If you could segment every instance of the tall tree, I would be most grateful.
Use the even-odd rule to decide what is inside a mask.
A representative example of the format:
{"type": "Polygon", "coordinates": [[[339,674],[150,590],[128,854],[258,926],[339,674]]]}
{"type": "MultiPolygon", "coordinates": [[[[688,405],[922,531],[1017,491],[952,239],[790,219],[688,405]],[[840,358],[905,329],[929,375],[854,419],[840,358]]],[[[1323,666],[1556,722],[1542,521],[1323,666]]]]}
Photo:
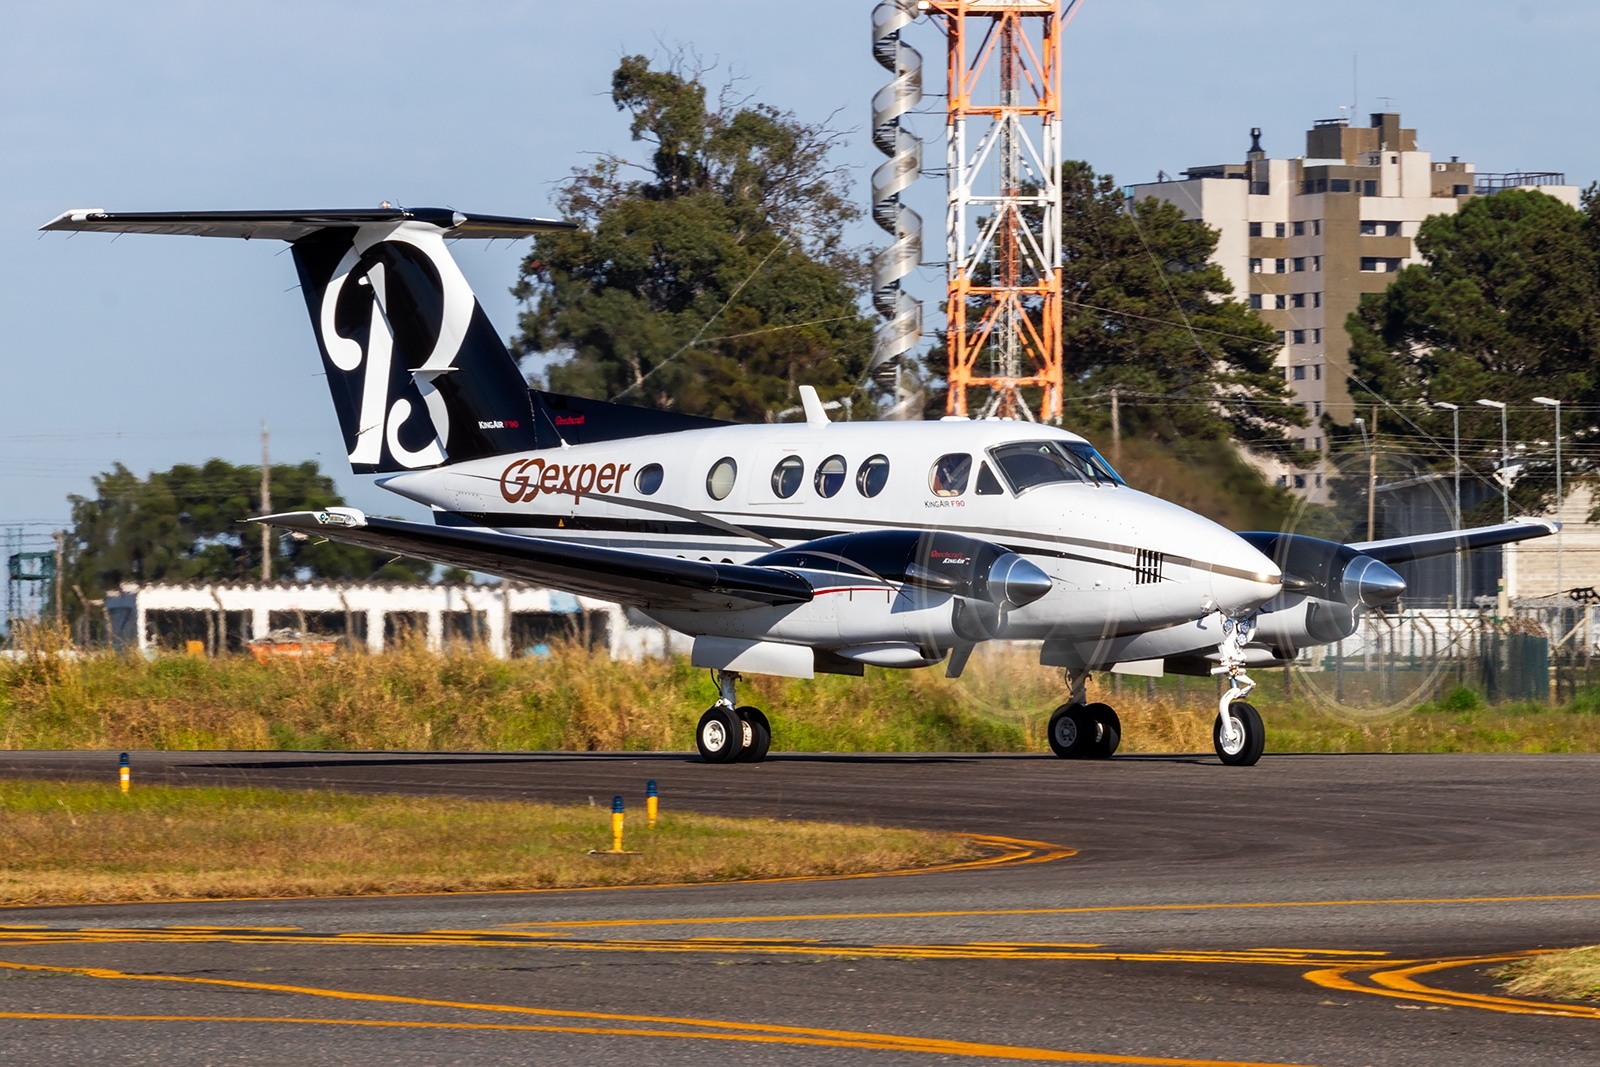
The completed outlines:
{"type": "Polygon", "coordinates": [[[702,71],[689,70],[682,56],[660,70],[642,56],[629,56],[614,70],[611,95],[618,109],[630,113],[633,139],[654,145],[644,179],[625,178],[636,165],[611,155],[575,172],[559,197],[564,214],[582,224],[577,232],[539,236],[524,261],[514,294],[528,305],[513,345],[519,355],[540,353],[566,356],[548,368],[549,387],[564,392],[741,421],[761,421],[798,402],[797,385],[812,384],[828,399],[860,391],[870,351],[871,324],[861,311],[858,293],[864,274],[859,255],[842,245],[840,233],[860,212],[851,202],[845,172],[828,161],[838,137],[824,125],[809,124],[767,105],[724,99],[708,107],[702,71]]]}
{"type": "MultiPolygon", "coordinates": [[[[1481,397],[1506,403],[1510,442],[1523,445],[1521,473],[1512,485],[1513,512],[1537,511],[1554,497],[1553,428],[1550,410],[1532,403],[1533,396],[1557,397],[1566,405],[1564,460],[1569,461],[1568,486],[1597,465],[1587,444],[1595,435],[1593,414],[1600,399],[1600,197],[1591,186],[1582,212],[1540,192],[1515,190],[1469,200],[1457,214],[1431,216],[1420,225],[1415,247],[1423,261],[1405,268],[1385,292],[1369,296],[1349,319],[1353,398],[1377,401],[1377,422],[1384,441],[1396,442],[1418,468],[1444,469],[1452,463],[1451,412],[1433,407],[1440,401],[1459,405],[1464,459],[1476,477],[1490,480],[1500,464],[1500,413],[1476,404],[1481,397]]],[[[1342,479],[1335,490],[1348,508],[1364,505],[1365,481],[1363,477],[1342,479]]],[[[1468,521],[1498,521],[1501,507],[1497,492],[1468,521]]]]}
{"type": "MultiPolygon", "coordinates": [[[[202,465],[180,464],[142,479],[121,464],[94,478],[95,496],[70,495],[73,525],[67,540],[66,584],[78,584],[87,596],[98,597],[126,582],[255,580],[261,574],[260,541],[244,520],[259,513],[260,468],[211,459],[202,465]]],[[[416,582],[431,574],[432,565],[412,560],[389,562],[386,554],[336,543],[273,539],[274,574],[304,573],[311,577],[416,582]]],[[[274,505],[280,510],[312,510],[343,504],[331,478],[312,460],[298,465],[274,464],[271,473],[274,505]]]]}

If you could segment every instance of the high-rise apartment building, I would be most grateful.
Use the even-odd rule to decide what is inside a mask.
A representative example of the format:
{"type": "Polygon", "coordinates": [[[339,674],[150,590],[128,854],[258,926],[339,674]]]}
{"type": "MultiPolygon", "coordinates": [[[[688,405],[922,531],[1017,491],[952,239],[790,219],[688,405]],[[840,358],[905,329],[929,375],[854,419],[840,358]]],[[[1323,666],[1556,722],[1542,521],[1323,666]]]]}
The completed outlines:
{"type": "Polygon", "coordinates": [[[1479,174],[1467,161],[1435,162],[1429,152],[1416,150],[1416,130],[1401,128],[1399,113],[1372,114],[1370,128],[1351,127],[1345,119],[1318,120],[1307,133],[1303,157],[1270,159],[1260,145],[1260,129],[1252,130],[1252,143],[1243,163],[1189,168],[1183,180],[1132,185],[1127,192],[1136,200],[1156,196],[1221,231],[1215,257],[1241,299],[1246,299],[1278,333],[1282,344],[1279,361],[1298,401],[1313,420],[1300,444],[1325,456],[1313,468],[1270,467],[1268,475],[1317,502],[1325,501],[1326,447],[1318,422],[1325,411],[1344,424],[1355,414],[1347,381],[1349,341],[1344,322],[1366,293],[1382,292],[1399,270],[1418,259],[1414,244],[1419,223],[1430,215],[1456,212],[1466,198],[1531,186],[1577,207],[1580,193],[1558,173],[1479,174]]]}

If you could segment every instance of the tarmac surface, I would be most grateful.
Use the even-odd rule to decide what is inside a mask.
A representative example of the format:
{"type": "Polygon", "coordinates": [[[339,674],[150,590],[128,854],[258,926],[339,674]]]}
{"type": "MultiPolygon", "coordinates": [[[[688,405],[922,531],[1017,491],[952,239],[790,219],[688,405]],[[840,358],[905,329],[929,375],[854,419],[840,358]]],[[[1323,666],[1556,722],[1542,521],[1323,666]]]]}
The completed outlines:
{"type": "MultiPolygon", "coordinates": [[[[1098,763],[1015,756],[775,755],[762,765],[708,766],[680,755],[253,753],[133,753],[135,779],[606,802],[616,792],[641,808],[646,779],[657,779],[666,809],[920,826],[1006,838],[985,867],[916,875],[612,890],[3,909],[0,919],[0,1061],[195,1064],[405,1063],[410,1064],[911,1064],[1018,1061],[1136,1064],[1600,1064],[1600,1008],[1506,997],[1488,972],[1534,950],[1600,942],[1600,757],[1554,755],[1272,756],[1253,768],[1224,768],[1212,757],[1121,757],[1098,763]]],[[[116,753],[1,753],[0,776],[116,777],[116,753]]]]}

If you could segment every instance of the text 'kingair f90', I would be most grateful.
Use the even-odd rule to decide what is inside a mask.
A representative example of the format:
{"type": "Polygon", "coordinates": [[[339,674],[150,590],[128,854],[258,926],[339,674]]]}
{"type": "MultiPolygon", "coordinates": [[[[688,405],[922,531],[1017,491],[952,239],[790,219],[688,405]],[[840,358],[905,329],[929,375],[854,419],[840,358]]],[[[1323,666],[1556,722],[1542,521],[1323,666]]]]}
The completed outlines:
{"type": "Polygon", "coordinates": [[[266,238],[289,241],[353,470],[433,510],[435,525],[374,518],[348,508],[267,516],[260,521],[295,531],[620,602],[693,638],[692,663],[717,671],[721,696],[697,726],[697,746],[709,762],[763,759],[771,738],[766,716],[734,699],[741,672],[796,677],[945,664],[958,677],[977,643],[1002,638],[1042,641],[1041,664],[1065,668],[1070,697],[1050,719],[1049,744],[1060,757],[1108,758],[1122,733],[1114,709],[1085,699],[1089,671],[1114,667],[1223,676],[1230,680],[1213,729],[1216,752],[1227,765],[1257,762],[1265,738],[1246,669],[1285,664],[1299,649],[1351,636],[1361,613],[1396,601],[1405,583],[1389,564],[1547,535],[1557,524],[1531,519],[1467,531],[1348,545],[1291,534],[1235,533],[1170,502],[1129,488],[1086,440],[1062,429],[1007,420],[831,423],[814,390],[801,386],[804,423],[741,425],[530,390],[449,253],[446,239],[523,237],[573,227],[569,222],[384,207],[377,210],[137,213],[69,210],[44,230],[266,238]]]}

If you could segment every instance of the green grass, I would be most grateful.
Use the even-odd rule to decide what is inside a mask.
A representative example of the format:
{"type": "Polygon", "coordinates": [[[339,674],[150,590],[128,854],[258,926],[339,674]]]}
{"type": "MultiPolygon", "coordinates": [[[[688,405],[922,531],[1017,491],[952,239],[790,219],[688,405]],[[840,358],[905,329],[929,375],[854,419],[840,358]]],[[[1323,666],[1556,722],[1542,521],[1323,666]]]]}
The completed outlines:
{"type": "Polygon", "coordinates": [[[395,797],[241,788],[183,788],[137,785],[126,795],[113,783],[64,783],[0,781],[0,903],[102,902],[168,898],[289,896],[549,888],[859,873],[920,867],[972,858],[978,850],[966,839],[927,832],[764,819],[735,819],[674,812],[668,806],[652,830],[644,820],[642,796],[627,817],[624,846],[638,856],[595,858],[587,850],[612,848],[610,808],[427,797],[395,797]]]}
{"type": "Polygon", "coordinates": [[[1600,946],[1587,946],[1541,954],[1508,965],[1496,973],[1508,993],[1521,996],[1529,995],[1559,999],[1600,1000],[1600,946]]]}
{"type": "MultiPolygon", "coordinates": [[[[92,655],[73,660],[44,655],[0,662],[0,749],[689,750],[696,721],[718,695],[707,673],[678,659],[627,664],[568,645],[546,658],[507,661],[465,653],[437,656],[422,650],[261,664],[248,657],[216,659],[92,655]]],[[[1066,697],[1060,671],[1040,667],[1027,652],[981,649],[960,680],[945,679],[940,668],[917,671],[868,670],[864,678],[823,675],[811,680],[751,677],[740,684],[740,700],[764,708],[774,724],[774,751],[939,751],[1044,752],[1047,716],[1066,697]]],[[[1470,689],[1448,689],[1428,703],[1372,709],[1373,682],[1354,670],[1345,675],[1352,706],[1338,706],[1307,691],[1308,675],[1297,680],[1291,698],[1283,695],[1281,671],[1262,671],[1253,701],[1266,719],[1268,752],[1600,752],[1600,687],[1580,690],[1573,702],[1554,709],[1535,704],[1488,705],[1470,689]]],[[[1090,694],[1116,706],[1122,719],[1124,752],[1209,752],[1217,691],[1211,679],[1161,678],[1150,698],[1144,679],[1124,678],[1113,692],[1109,676],[1097,675],[1090,694]]],[[[1319,688],[1332,688],[1331,675],[1314,676],[1319,688]]]]}

